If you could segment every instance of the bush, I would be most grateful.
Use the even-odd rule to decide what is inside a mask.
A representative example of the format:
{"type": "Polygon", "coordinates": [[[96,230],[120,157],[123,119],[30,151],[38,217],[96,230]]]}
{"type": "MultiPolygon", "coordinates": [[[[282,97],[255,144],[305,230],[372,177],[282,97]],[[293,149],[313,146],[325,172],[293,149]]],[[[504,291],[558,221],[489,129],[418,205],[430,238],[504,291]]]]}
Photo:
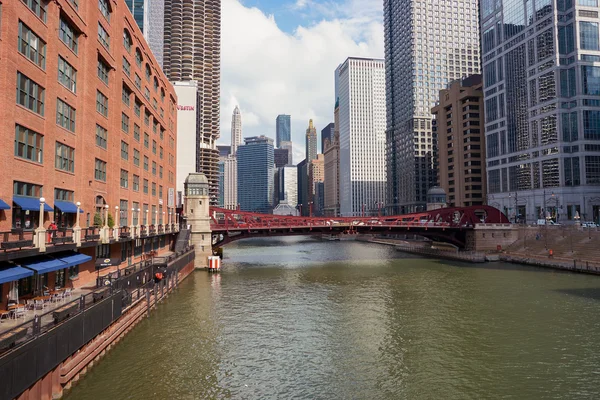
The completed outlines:
{"type": "Polygon", "coordinates": [[[112,214],[109,213],[108,216],[108,220],[107,224],[109,228],[113,228],[115,224],[112,214]]]}
{"type": "Polygon", "coordinates": [[[101,213],[95,213],[94,216],[93,225],[97,227],[99,227],[103,226],[102,218],[100,214],[101,213]]]}

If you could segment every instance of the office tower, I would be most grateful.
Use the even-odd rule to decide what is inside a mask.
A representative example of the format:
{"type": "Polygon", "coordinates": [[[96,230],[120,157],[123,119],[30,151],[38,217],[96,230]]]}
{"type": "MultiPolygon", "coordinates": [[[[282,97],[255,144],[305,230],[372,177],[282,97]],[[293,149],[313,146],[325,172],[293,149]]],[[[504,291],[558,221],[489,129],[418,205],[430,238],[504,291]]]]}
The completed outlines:
{"type": "Polygon", "coordinates": [[[198,92],[196,104],[197,122],[196,129],[197,135],[195,143],[196,149],[196,171],[204,173],[209,181],[209,191],[211,204],[218,203],[218,160],[219,154],[215,144],[219,137],[220,71],[220,45],[221,7],[220,0],[164,0],[165,9],[163,70],[170,81],[179,81],[194,80],[198,81],[198,92]]]}
{"type": "Polygon", "coordinates": [[[245,144],[239,147],[237,153],[238,202],[240,206],[241,210],[264,213],[270,213],[272,210],[273,193],[274,187],[273,182],[274,172],[273,174],[274,163],[273,140],[264,136],[245,138],[245,144]]]}
{"type": "Polygon", "coordinates": [[[293,143],[290,141],[282,141],[280,144],[280,148],[282,149],[286,149],[288,152],[288,164],[286,165],[293,165],[293,143]]]}
{"type": "Polygon", "coordinates": [[[184,191],[184,181],[190,173],[196,172],[196,162],[197,158],[195,146],[190,146],[190,143],[195,143],[196,139],[196,124],[197,118],[196,107],[196,103],[198,92],[198,82],[194,81],[186,81],[184,82],[173,82],[173,86],[178,100],[177,109],[177,151],[176,178],[177,206],[182,207],[184,191]]]}
{"type": "Polygon", "coordinates": [[[222,173],[222,180],[220,186],[219,198],[221,199],[220,204],[221,207],[229,209],[236,209],[238,204],[237,195],[237,160],[236,156],[230,154],[219,159],[220,173],[222,173]]]}
{"type": "Polygon", "coordinates": [[[274,149],[274,154],[275,166],[276,168],[280,168],[291,164],[289,161],[289,157],[290,153],[288,149],[284,148],[280,148],[278,149],[274,149]]]}
{"type": "Polygon", "coordinates": [[[339,139],[339,100],[336,100],[334,115],[334,130],[332,140],[327,139],[325,142],[324,157],[324,214],[327,216],[335,216],[339,215],[339,154],[340,150],[339,139]]]}
{"type": "Polygon", "coordinates": [[[317,136],[316,129],[313,125],[313,121],[311,118],[309,121],[309,126],[306,131],[306,141],[305,143],[306,147],[305,151],[306,157],[307,162],[311,162],[313,160],[317,158],[317,140],[318,140],[317,136]]]}
{"type": "Polygon", "coordinates": [[[386,72],[387,124],[386,132],[387,199],[388,211],[395,214],[404,213],[425,209],[427,189],[437,184],[435,142],[431,126],[432,115],[430,111],[437,99],[439,90],[444,88],[448,82],[479,72],[479,35],[478,0],[443,1],[431,0],[384,0],[384,25],[386,72]]]}
{"type": "Polygon", "coordinates": [[[488,173],[488,203],[504,210],[510,219],[530,222],[546,218],[563,223],[574,220],[577,213],[584,220],[600,221],[600,147],[592,142],[600,139],[600,59],[598,1],[575,1],[539,1],[526,3],[506,2],[499,4],[483,1],[481,13],[486,136],[488,173]]]}
{"type": "Polygon", "coordinates": [[[298,203],[298,175],[296,166],[285,166],[280,168],[279,167],[278,180],[278,198],[279,202],[286,201],[288,205],[295,208],[298,203]]]}
{"type": "Polygon", "coordinates": [[[324,153],[325,149],[325,141],[329,139],[330,143],[333,139],[334,129],[334,124],[333,122],[329,124],[321,131],[321,153],[324,153]]]}
{"type": "Polygon", "coordinates": [[[486,193],[485,154],[485,136],[483,132],[483,100],[482,75],[473,75],[462,80],[456,80],[450,83],[447,89],[440,90],[438,103],[431,111],[434,116],[433,125],[433,133],[437,134],[439,159],[438,168],[439,185],[447,195],[447,204],[452,207],[463,207],[484,204],[484,198],[486,193]]]}
{"type": "Polygon", "coordinates": [[[276,121],[276,147],[281,148],[283,142],[291,142],[291,116],[283,114],[277,116],[276,121]]]}
{"type": "Polygon", "coordinates": [[[233,112],[232,118],[231,129],[231,154],[235,156],[238,148],[242,143],[242,126],[241,113],[238,106],[236,106],[233,112]]]}
{"type": "Polygon", "coordinates": [[[308,215],[309,190],[308,179],[308,170],[309,164],[306,160],[302,160],[297,166],[298,178],[298,200],[300,215],[304,216],[308,215]]]}
{"type": "Polygon", "coordinates": [[[148,44],[157,61],[162,69],[163,63],[164,27],[164,0],[124,0],[133,15],[136,22],[148,44]]]}
{"type": "Polygon", "coordinates": [[[309,193],[308,198],[310,207],[309,211],[312,210],[312,216],[318,216],[322,214],[323,208],[321,202],[319,202],[319,195],[323,196],[324,194],[322,185],[324,178],[324,158],[323,154],[317,154],[317,158],[311,161],[308,166],[308,185],[309,193]],[[321,189],[318,193],[317,186],[321,183],[321,189]]]}
{"type": "Polygon", "coordinates": [[[385,92],[385,67],[383,59],[349,58],[336,69],[336,92],[339,97],[339,101],[340,179],[340,211],[342,216],[360,216],[378,208],[377,204],[384,202],[386,189],[385,136],[386,99],[385,92]]]}

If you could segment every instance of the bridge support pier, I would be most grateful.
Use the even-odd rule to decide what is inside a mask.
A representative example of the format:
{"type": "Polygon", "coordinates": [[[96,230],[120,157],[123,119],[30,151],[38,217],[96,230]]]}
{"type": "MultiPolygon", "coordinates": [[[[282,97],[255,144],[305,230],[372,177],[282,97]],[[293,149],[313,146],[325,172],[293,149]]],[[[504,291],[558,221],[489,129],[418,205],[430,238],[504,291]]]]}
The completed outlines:
{"type": "Polygon", "coordinates": [[[201,173],[190,173],[186,179],[184,185],[185,199],[184,212],[187,219],[187,225],[191,232],[191,242],[195,248],[195,268],[208,268],[208,257],[212,255],[212,231],[210,225],[211,218],[210,213],[210,207],[209,186],[208,181],[205,175],[201,173]]]}

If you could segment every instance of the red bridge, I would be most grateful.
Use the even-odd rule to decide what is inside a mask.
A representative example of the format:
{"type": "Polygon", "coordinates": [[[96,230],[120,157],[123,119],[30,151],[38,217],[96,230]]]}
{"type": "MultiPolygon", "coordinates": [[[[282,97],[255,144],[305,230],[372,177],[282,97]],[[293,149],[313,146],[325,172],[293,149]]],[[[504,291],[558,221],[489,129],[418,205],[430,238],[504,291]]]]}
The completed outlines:
{"type": "Polygon", "coordinates": [[[363,217],[303,217],[262,214],[211,207],[211,223],[213,247],[220,247],[235,240],[254,237],[327,234],[332,235],[372,234],[416,234],[437,241],[450,243],[464,249],[467,239],[467,232],[472,231],[478,223],[510,223],[506,216],[496,208],[489,206],[472,206],[461,208],[444,208],[425,212],[395,216],[363,217]]]}

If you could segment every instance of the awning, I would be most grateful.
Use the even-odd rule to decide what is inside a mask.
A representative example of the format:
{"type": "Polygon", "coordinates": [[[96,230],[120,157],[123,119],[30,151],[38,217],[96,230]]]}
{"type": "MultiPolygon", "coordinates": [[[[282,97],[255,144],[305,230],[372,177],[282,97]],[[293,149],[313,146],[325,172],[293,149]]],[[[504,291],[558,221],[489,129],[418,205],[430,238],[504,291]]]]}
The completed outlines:
{"type": "MultiPolygon", "coordinates": [[[[77,208],[76,204],[72,203],[73,202],[61,201],[55,200],[54,205],[57,208],[62,212],[65,213],[77,213],[77,208]]],[[[81,213],[85,212],[81,209],[80,210],[80,214],[81,213]]]]}
{"type": "Polygon", "coordinates": [[[73,252],[63,253],[54,256],[59,260],[65,263],[64,268],[75,266],[86,262],[92,260],[92,257],[84,254],[73,252]]]}
{"type": "MultiPolygon", "coordinates": [[[[13,202],[17,204],[22,210],[39,211],[40,207],[40,203],[38,198],[26,197],[22,196],[18,196],[14,195],[13,198],[13,202]]],[[[48,205],[48,203],[44,203],[44,212],[53,212],[53,208],[48,205]]]]}
{"type": "Polygon", "coordinates": [[[48,257],[36,257],[29,260],[22,262],[22,266],[35,271],[39,274],[44,274],[50,272],[55,271],[66,268],[67,264],[60,260],[56,259],[52,259],[48,257]]]}
{"type": "Polygon", "coordinates": [[[4,266],[0,266],[0,284],[8,282],[17,281],[17,280],[31,276],[35,273],[28,269],[18,266],[12,266],[6,265],[4,266]]]}
{"type": "Polygon", "coordinates": [[[8,204],[1,199],[0,200],[0,210],[7,210],[11,208],[8,204]]]}

